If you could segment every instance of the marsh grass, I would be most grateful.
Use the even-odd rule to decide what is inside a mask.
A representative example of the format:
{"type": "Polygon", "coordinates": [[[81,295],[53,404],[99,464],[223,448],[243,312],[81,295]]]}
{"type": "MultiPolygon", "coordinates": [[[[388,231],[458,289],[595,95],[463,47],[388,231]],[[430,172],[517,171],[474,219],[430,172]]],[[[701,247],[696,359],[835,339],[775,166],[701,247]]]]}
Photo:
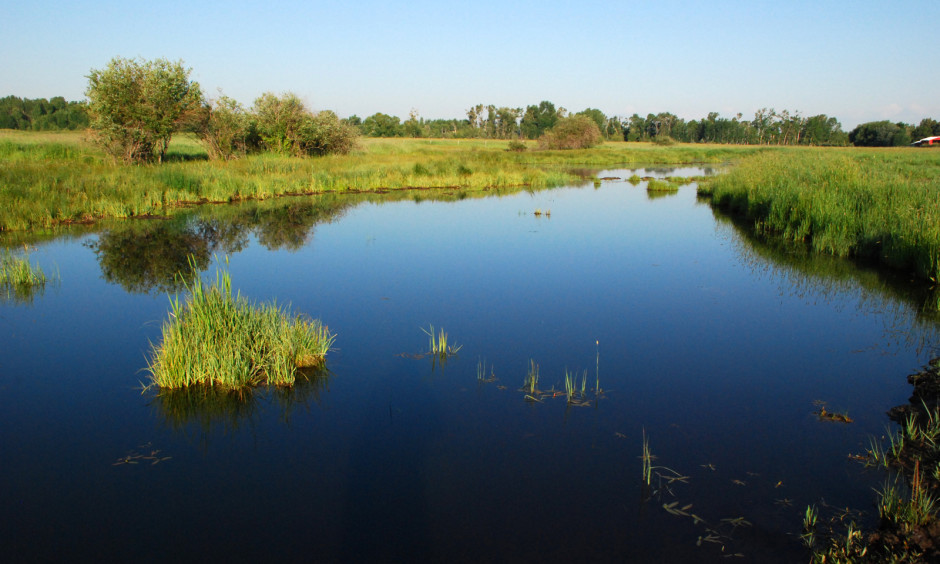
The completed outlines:
{"type": "Polygon", "coordinates": [[[813,251],[840,256],[862,258],[907,271],[926,281],[940,277],[940,152],[900,149],[811,149],[791,148],[758,153],[741,160],[726,174],[714,176],[698,185],[700,193],[710,197],[714,206],[729,213],[749,218],[757,233],[805,243],[813,251]]]}
{"type": "Polygon", "coordinates": [[[428,329],[421,329],[429,338],[429,349],[428,354],[438,357],[442,360],[457,354],[463,345],[451,344],[447,334],[442,328],[438,333],[435,333],[433,325],[429,325],[428,329]]]}
{"type": "Polygon", "coordinates": [[[648,180],[646,189],[650,192],[678,192],[679,188],[678,184],[665,180],[651,179],[648,180]]]}
{"type": "Polygon", "coordinates": [[[18,256],[8,249],[1,249],[0,254],[0,293],[6,300],[18,302],[30,302],[36,294],[41,294],[50,280],[39,266],[33,266],[29,261],[28,255],[18,256]]]}
{"type": "Polygon", "coordinates": [[[150,386],[173,389],[197,386],[212,386],[240,391],[258,385],[293,386],[301,369],[321,366],[336,337],[318,321],[290,315],[289,311],[274,304],[255,305],[239,294],[233,294],[229,272],[218,272],[215,282],[207,287],[194,267],[190,282],[186,286],[187,294],[185,301],[178,295],[171,297],[171,314],[163,326],[163,341],[152,347],[152,356],[148,367],[151,377],[150,386]]]}

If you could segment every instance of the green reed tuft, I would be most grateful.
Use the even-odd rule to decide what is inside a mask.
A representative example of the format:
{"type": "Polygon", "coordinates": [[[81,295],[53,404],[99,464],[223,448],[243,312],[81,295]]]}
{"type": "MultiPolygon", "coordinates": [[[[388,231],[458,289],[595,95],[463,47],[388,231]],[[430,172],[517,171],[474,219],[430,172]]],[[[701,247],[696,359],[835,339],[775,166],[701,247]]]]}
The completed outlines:
{"type": "Polygon", "coordinates": [[[301,369],[321,366],[336,337],[318,321],[295,316],[274,304],[257,306],[238,294],[233,295],[229,272],[220,272],[212,285],[206,286],[194,268],[185,301],[178,295],[172,297],[170,318],[163,324],[163,342],[153,346],[148,369],[151,375],[150,386],[165,388],[181,388],[200,385],[239,389],[260,385],[293,386],[301,369]]]}
{"type": "Polygon", "coordinates": [[[429,336],[429,354],[438,356],[443,360],[450,356],[456,355],[463,345],[450,344],[448,341],[448,334],[442,329],[437,333],[435,333],[433,325],[429,325],[428,329],[422,329],[423,332],[429,336]]]}
{"type": "Polygon", "coordinates": [[[36,292],[42,292],[49,280],[40,267],[31,265],[28,256],[18,256],[8,249],[2,249],[0,253],[0,294],[13,301],[29,301],[36,292]]]}

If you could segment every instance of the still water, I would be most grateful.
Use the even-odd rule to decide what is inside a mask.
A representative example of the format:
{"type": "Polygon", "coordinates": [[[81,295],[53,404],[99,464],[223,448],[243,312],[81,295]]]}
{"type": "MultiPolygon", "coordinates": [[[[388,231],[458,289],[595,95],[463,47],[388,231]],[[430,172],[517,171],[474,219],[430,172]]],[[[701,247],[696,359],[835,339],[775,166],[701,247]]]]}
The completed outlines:
{"type": "Polygon", "coordinates": [[[874,492],[886,477],[847,459],[890,425],[884,412],[911,396],[905,378],[938,352],[937,320],[920,312],[921,294],[885,273],[760,245],[697,199],[694,183],[659,198],[626,177],[706,174],[699,169],[603,170],[604,183],[472,197],[463,194],[313,199],[198,210],[182,220],[128,223],[36,242],[30,259],[61,278],[36,297],[0,301],[0,547],[13,560],[257,561],[570,562],[727,561],[805,561],[798,535],[806,505],[849,508],[859,524],[872,525],[874,492]],[[338,337],[323,376],[291,392],[260,392],[241,400],[197,394],[166,396],[141,391],[151,344],[159,341],[176,273],[193,254],[209,279],[227,259],[235,288],[254,301],[273,301],[322,320],[338,337]],[[586,378],[586,405],[568,406],[562,396],[530,401],[520,389],[533,363],[539,366],[539,389],[565,390],[565,371],[586,378]],[[430,324],[463,348],[444,362],[426,357],[430,324]],[[821,403],[854,419],[851,425],[822,421],[814,414],[821,403]],[[655,466],[649,488],[641,479],[644,434],[655,466]]]}

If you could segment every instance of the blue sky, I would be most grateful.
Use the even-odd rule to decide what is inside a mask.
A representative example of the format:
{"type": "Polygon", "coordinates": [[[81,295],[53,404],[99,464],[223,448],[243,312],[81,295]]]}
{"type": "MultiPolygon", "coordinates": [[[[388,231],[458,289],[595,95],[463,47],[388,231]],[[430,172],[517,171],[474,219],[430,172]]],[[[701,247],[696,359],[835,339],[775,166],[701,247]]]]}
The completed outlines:
{"type": "Polygon", "coordinates": [[[649,1],[513,2],[448,0],[399,2],[201,1],[178,2],[0,0],[0,94],[34,98],[61,95],[71,100],[83,99],[90,68],[104,68],[113,57],[183,60],[209,97],[219,90],[248,106],[263,92],[297,92],[314,110],[332,109],[342,117],[383,112],[405,118],[412,108],[425,118],[465,117],[465,110],[478,103],[521,108],[547,99],[574,112],[593,106],[612,116],[670,111],[686,119],[698,119],[715,110],[728,118],[739,112],[750,118],[762,107],[836,116],[847,130],[861,122],[886,119],[916,123],[925,117],[940,118],[940,50],[936,48],[940,1],[738,1],[716,2],[649,1]]]}

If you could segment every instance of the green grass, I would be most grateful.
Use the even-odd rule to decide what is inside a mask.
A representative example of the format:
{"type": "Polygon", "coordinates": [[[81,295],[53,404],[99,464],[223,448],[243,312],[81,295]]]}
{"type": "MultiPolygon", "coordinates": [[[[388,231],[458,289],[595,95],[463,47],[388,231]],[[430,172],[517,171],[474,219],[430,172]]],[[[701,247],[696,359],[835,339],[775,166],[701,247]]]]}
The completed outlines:
{"type": "Polygon", "coordinates": [[[0,295],[11,301],[30,301],[37,292],[41,293],[49,280],[40,267],[31,265],[27,256],[18,256],[8,249],[1,249],[0,254],[0,295]]]}
{"type": "Polygon", "coordinates": [[[911,149],[820,149],[788,148],[746,156],[726,174],[717,176],[700,185],[700,193],[710,196],[716,208],[750,219],[758,233],[805,243],[816,252],[875,260],[887,266],[908,271],[922,279],[940,279],[940,152],[911,149]]]}
{"type": "Polygon", "coordinates": [[[527,151],[523,153],[505,151],[505,142],[474,140],[363,139],[358,150],[350,154],[301,159],[268,154],[255,155],[229,162],[211,162],[194,137],[183,135],[174,136],[164,165],[126,166],[114,163],[97,148],[85,142],[81,133],[31,133],[0,130],[0,231],[41,229],[59,225],[93,222],[105,218],[123,218],[172,214],[181,208],[196,203],[262,200],[283,195],[447,189],[469,192],[520,187],[543,188],[584,180],[571,169],[576,166],[622,166],[634,163],[719,163],[753,153],[759,149],[723,146],[685,145],[665,148],[636,143],[610,143],[585,151],[527,151]]]}
{"type": "Polygon", "coordinates": [[[151,375],[150,386],[173,389],[197,386],[215,386],[227,389],[239,390],[261,385],[293,386],[301,369],[321,366],[336,337],[317,320],[307,320],[300,316],[292,317],[288,311],[275,305],[256,305],[232,291],[230,275],[226,272],[217,274],[215,283],[207,287],[195,271],[184,302],[179,295],[171,298],[171,315],[163,325],[163,341],[154,347],[148,369],[151,375]]]}
{"type": "Polygon", "coordinates": [[[423,332],[429,336],[429,354],[438,356],[443,360],[450,356],[456,355],[463,346],[449,343],[448,336],[446,332],[442,329],[437,333],[435,333],[433,325],[429,325],[428,329],[422,329],[423,332]]]}

